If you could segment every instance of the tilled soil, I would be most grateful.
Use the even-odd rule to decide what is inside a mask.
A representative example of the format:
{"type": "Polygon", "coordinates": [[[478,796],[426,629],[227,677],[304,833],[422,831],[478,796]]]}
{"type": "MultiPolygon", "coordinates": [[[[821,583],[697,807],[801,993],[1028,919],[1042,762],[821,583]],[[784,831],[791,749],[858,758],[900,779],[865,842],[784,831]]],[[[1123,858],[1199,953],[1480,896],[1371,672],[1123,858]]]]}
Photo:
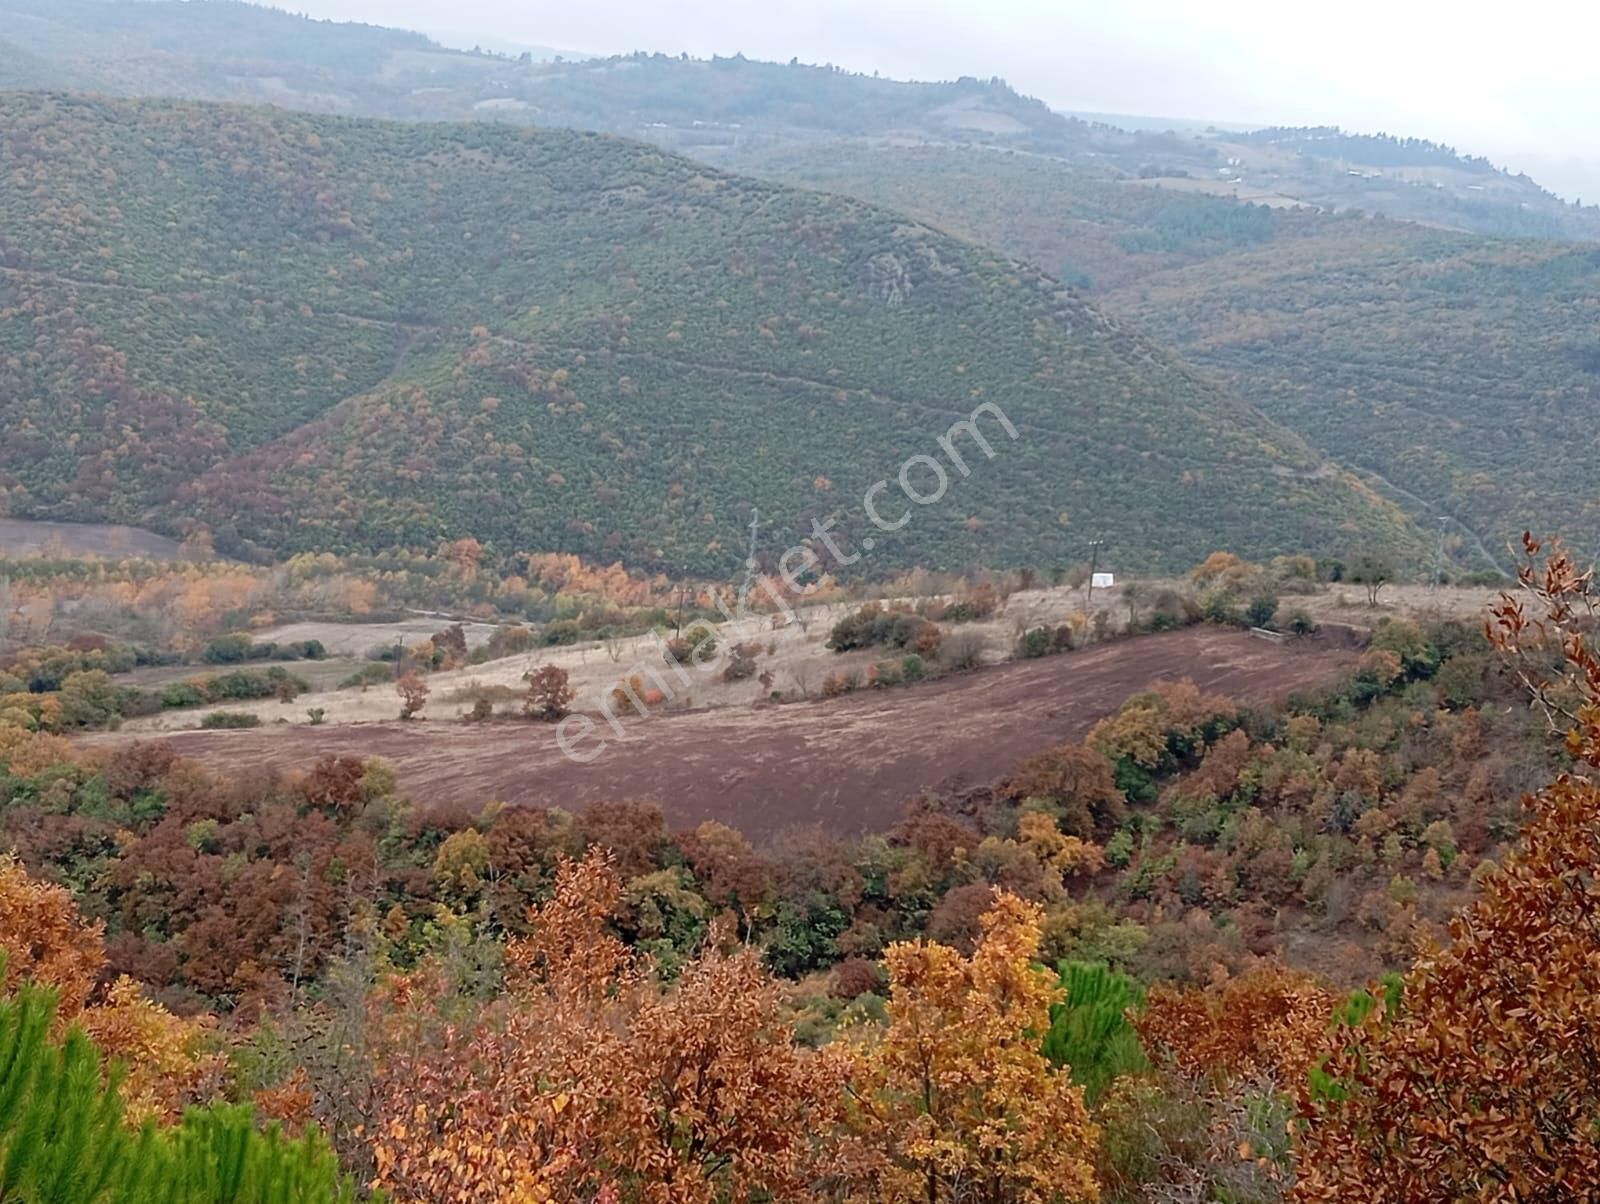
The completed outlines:
{"type": "Polygon", "coordinates": [[[625,720],[623,740],[602,720],[576,750],[595,758],[584,764],[563,755],[551,726],[510,721],[471,725],[446,720],[315,726],[300,724],[231,731],[183,732],[166,736],[182,753],[224,770],[304,768],[325,754],[382,757],[395,767],[402,789],[418,803],[478,806],[489,800],[571,808],[599,800],[650,800],[659,804],[674,828],[720,819],[758,841],[794,825],[817,824],[839,835],[891,827],[909,798],[993,781],[1048,744],[1079,738],[1132,694],[1158,680],[1184,678],[1241,702],[1269,700],[1328,679],[1356,658],[1354,647],[1338,634],[1280,644],[1212,627],[1197,627],[1030,661],[993,666],[909,687],[858,692],[838,699],[652,714],[625,720]]]}

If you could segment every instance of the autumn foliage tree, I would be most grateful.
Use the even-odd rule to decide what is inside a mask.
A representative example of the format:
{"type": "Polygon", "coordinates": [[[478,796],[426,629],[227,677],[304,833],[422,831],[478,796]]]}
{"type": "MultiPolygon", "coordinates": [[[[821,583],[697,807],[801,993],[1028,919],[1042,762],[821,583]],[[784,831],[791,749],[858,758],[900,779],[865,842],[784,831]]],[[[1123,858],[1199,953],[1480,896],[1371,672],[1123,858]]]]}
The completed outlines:
{"type": "Polygon", "coordinates": [[[456,668],[466,663],[468,652],[468,647],[464,629],[461,624],[456,623],[431,636],[430,640],[436,651],[436,655],[441,667],[456,668]]]}
{"type": "Polygon", "coordinates": [[[1257,569],[1237,555],[1226,551],[1218,551],[1210,554],[1202,563],[1191,570],[1190,577],[1198,585],[1206,588],[1219,587],[1234,589],[1246,582],[1257,569]]]}
{"type": "Polygon", "coordinates": [[[1055,975],[1034,964],[1043,922],[1042,908],[998,890],[982,922],[982,935],[970,959],[949,946],[926,942],[898,943],[886,951],[890,990],[887,1028],[855,1045],[848,1122],[858,1144],[853,1152],[854,1199],[897,1202],[1013,1201],[1022,1204],[1099,1199],[1092,1163],[1097,1133],[1069,1067],[1054,1067],[1040,1049],[1051,1022],[1050,1008],[1064,997],[1055,975]]]}
{"type": "Polygon", "coordinates": [[[507,947],[508,995],[472,1025],[452,1028],[431,1048],[415,1041],[409,1027],[426,1024],[437,992],[421,986],[405,994],[393,1030],[394,1054],[380,1065],[381,1115],[375,1152],[379,1183],[399,1201],[455,1202],[620,1199],[691,1204],[756,1198],[805,1199],[822,1174],[817,1137],[828,1131],[841,1092],[843,1067],[838,1057],[794,1045],[774,983],[750,948],[727,954],[711,945],[690,961],[670,989],[657,982],[648,964],[620,941],[607,926],[623,904],[623,884],[604,853],[560,865],[554,896],[534,911],[530,936],[507,947]]]}
{"type": "Polygon", "coordinates": [[[409,720],[421,712],[425,706],[431,689],[415,671],[404,674],[396,683],[396,691],[401,700],[400,719],[409,720]]]}
{"type": "Polygon", "coordinates": [[[523,680],[528,683],[523,705],[524,715],[531,718],[554,722],[566,717],[570,711],[570,705],[576,696],[576,690],[569,685],[569,672],[553,664],[547,664],[524,675],[523,680]]]}
{"type": "Polygon", "coordinates": [[[0,1000],[31,984],[54,991],[57,1028],[79,1025],[101,1050],[125,1064],[122,1097],[134,1117],[177,1118],[186,1103],[196,1100],[203,1081],[219,1067],[204,1050],[205,1025],[175,1016],[147,998],[137,983],[123,975],[102,989],[99,984],[107,960],[99,926],[86,923],[69,893],[62,887],[32,879],[15,860],[0,856],[0,1000]]]}
{"type": "Polygon", "coordinates": [[[1317,1059],[1334,1010],[1335,997],[1310,976],[1270,963],[1206,988],[1159,985],[1150,990],[1145,1010],[1133,1022],[1151,1053],[1191,1077],[1219,1084],[1242,1078],[1265,1077],[1286,1090],[1297,1087],[1317,1059]]]}
{"type": "Polygon", "coordinates": [[[1034,755],[1020,765],[1007,784],[1007,793],[1019,800],[1034,798],[1043,800],[1062,811],[1061,828],[1070,835],[1086,839],[1113,831],[1126,814],[1123,792],[1117,787],[1112,760],[1101,752],[1083,744],[1061,744],[1034,755]]]}
{"type": "Polygon", "coordinates": [[[1578,767],[1560,776],[1525,803],[1530,817],[1519,846],[1482,884],[1482,896],[1453,922],[1449,947],[1428,951],[1406,978],[1396,1006],[1357,1009],[1337,1034],[1334,1051],[1303,1091],[1298,1200],[1324,1201],[1374,1198],[1423,1201],[1574,1201],[1595,1199],[1600,1187],[1600,846],[1600,656],[1594,651],[1591,574],[1579,570],[1562,547],[1525,538],[1526,562],[1519,575],[1525,598],[1506,596],[1494,609],[1488,636],[1526,680],[1554,727],[1567,726],[1564,745],[1578,767]]]}
{"type": "Polygon", "coordinates": [[[0,994],[6,994],[25,978],[56,990],[62,1014],[73,1016],[84,1007],[106,960],[98,929],[84,924],[70,893],[63,888],[35,880],[13,858],[0,857],[0,994]]]}

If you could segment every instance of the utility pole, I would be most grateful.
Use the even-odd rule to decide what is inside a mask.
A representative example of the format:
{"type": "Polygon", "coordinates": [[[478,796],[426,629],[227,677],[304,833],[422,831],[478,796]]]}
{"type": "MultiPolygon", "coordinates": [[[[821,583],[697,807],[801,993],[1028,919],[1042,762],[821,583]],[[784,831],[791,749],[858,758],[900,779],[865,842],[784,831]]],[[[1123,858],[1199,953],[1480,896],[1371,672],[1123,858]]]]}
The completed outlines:
{"type": "Polygon", "coordinates": [[[1447,525],[1450,517],[1441,515],[1437,519],[1439,526],[1439,540],[1436,549],[1433,578],[1430,592],[1437,591],[1441,583],[1442,571],[1442,564],[1447,525]]]}
{"type": "Polygon", "coordinates": [[[746,565],[746,572],[744,582],[738,598],[742,604],[747,600],[755,585],[758,563],[757,556],[758,534],[760,526],[759,508],[752,506],[752,518],[749,525],[750,535],[750,542],[746,565]]]}
{"type": "Polygon", "coordinates": [[[681,632],[686,586],[686,566],[680,565],[680,592],[675,629],[675,638],[681,638],[681,632]]]}
{"type": "Polygon", "coordinates": [[[1086,611],[1092,604],[1092,596],[1094,585],[1094,578],[1098,563],[1098,554],[1105,542],[1102,538],[1090,541],[1089,545],[1091,549],[1091,564],[1086,597],[1086,611]]]}

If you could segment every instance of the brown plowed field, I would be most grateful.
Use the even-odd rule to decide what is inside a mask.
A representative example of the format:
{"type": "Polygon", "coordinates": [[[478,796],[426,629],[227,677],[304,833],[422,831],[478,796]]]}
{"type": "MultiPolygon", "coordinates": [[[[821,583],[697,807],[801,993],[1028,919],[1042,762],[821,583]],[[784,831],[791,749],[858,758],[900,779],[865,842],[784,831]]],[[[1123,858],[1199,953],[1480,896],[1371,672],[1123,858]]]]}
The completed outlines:
{"type": "MultiPolygon", "coordinates": [[[[307,766],[322,754],[378,755],[393,763],[403,789],[417,802],[478,805],[488,800],[570,807],[598,800],[640,799],[658,802],[674,828],[719,819],[760,840],[792,825],[815,823],[841,834],[889,827],[907,799],[921,793],[981,784],[1002,776],[1023,758],[1052,743],[1078,738],[1131,694],[1158,680],[1184,677],[1240,701],[1263,701],[1325,680],[1356,658],[1350,643],[1336,634],[1281,645],[1207,626],[1103,645],[1071,654],[987,668],[912,687],[857,693],[837,700],[658,714],[628,721],[625,740],[613,741],[589,764],[574,763],[558,749],[552,727],[519,723],[400,722],[330,726],[288,725],[251,730],[177,733],[168,737],[181,752],[222,769],[307,766]]],[[[602,723],[579,751],[588,751],[611,730],[602,723]]]]}

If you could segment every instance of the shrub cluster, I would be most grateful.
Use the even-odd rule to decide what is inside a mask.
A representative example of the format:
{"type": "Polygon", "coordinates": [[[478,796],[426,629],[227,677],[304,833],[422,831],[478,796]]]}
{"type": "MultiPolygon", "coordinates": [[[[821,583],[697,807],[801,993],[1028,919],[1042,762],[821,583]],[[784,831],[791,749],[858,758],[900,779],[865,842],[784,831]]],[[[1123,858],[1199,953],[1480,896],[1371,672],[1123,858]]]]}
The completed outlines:
{"type": "Polygon", "coordinates": [[[487,643],[471,650],[467,657],[467,663],[473,665],[524,653],[534,647],[536,637],[530,628],[514,624],[497,627],[492,633],[487,643]]]}
{"type": "Polygon", "coordinates": [[[942,640],[942,634],[935,623],[910,611],[886,610],[880,603],[872,602],[837,622],[831,631],[827,646],[837,652],[881,646],[899,649],[911,649],[926,657],[936,656],[942,640]]]}
{"type": "Polygon", "coordinates": [[[585,611],[578,616],[553,619],[544,625],[541,638],[544,646],[563,646],[577,643],[640,635],[672,625],[673,617],[661,606],[625,612],[603,608],[585,611]]]}
{"type": "Polygon", "coordinates": [[[206,730],[251,728],[259,726],[261,721],[258,715],[242,712],[217,711],[204,716],[201,721],[201,728],[206,730]]]}
{"type": "Polygon", "coordinates": [[[277,698],[287,703],[310,689],[308,683],[279,666],[274,666],[263,672],[239,670],[207,678],[196,678],[170,684],[156,693],[161,709],[174,709],[204,705],[225,701],[277,698]]]}
{"type": "Polygon", "coordinates": [[[953,623],[979,621],[991,618],[998,611],[1001,601],[1000,595],[992,584],[985,583],[949,603],[938,602],[927,605],[924,609],[926,616],[932,620],[953,623]]]}
{"type": "Polygon", "coordinates": [[[722,673],[722,679],[726,682],[735,682],[755,676],[757,669],[756,655],[759,651],[759,646],[746,643],[735,647],[729,660],[722,673]]]}
{"type": "Polygon", "coordinates": [[[76,673],[97,671],[119,675],[141,666],[175,663],[179,658],[174,654],[161,654],[146,648],[112,643],[96,637],[78,637],[66,644],[35,648],[16,653],[0,663],[0,694],[23,693],[46,693],[59,690],[68,677],[76,673]]]}
{"type": "Polygon", "coordinates": [[[664,658],[668,664],[687,665],[694,662],[706,663],[716,652],[718,645],[711,627],[704,623],[692,625],[686,630],[665,643],[664,658]]]}
{"type": "Polygon", "coordinates": [[[328,656],[325,646],[316,639],[283,643],[254,641],[247,633],[233,633],[216,637],[208,642],[200,656],[204,663],[217,665],[236,664],[259,661],[323,660],[328,656]]]}
{"type": "Polygon", "coordinates": [[[1062,624],[1055,627],[1041,626],[1026,630],[1018,640],[1016,653],[1017,659],[1031,659],[1072,650],[1076,645],[1075,635],[1070,625],[1062,624]]]}
{"type": "Polygon", "coordinates": [[[341,681],[338,688],[342,689],[361,688],[389,681],[393,675],[392,670],[384,663],[373,663],[365,665],[341,681]]]}

